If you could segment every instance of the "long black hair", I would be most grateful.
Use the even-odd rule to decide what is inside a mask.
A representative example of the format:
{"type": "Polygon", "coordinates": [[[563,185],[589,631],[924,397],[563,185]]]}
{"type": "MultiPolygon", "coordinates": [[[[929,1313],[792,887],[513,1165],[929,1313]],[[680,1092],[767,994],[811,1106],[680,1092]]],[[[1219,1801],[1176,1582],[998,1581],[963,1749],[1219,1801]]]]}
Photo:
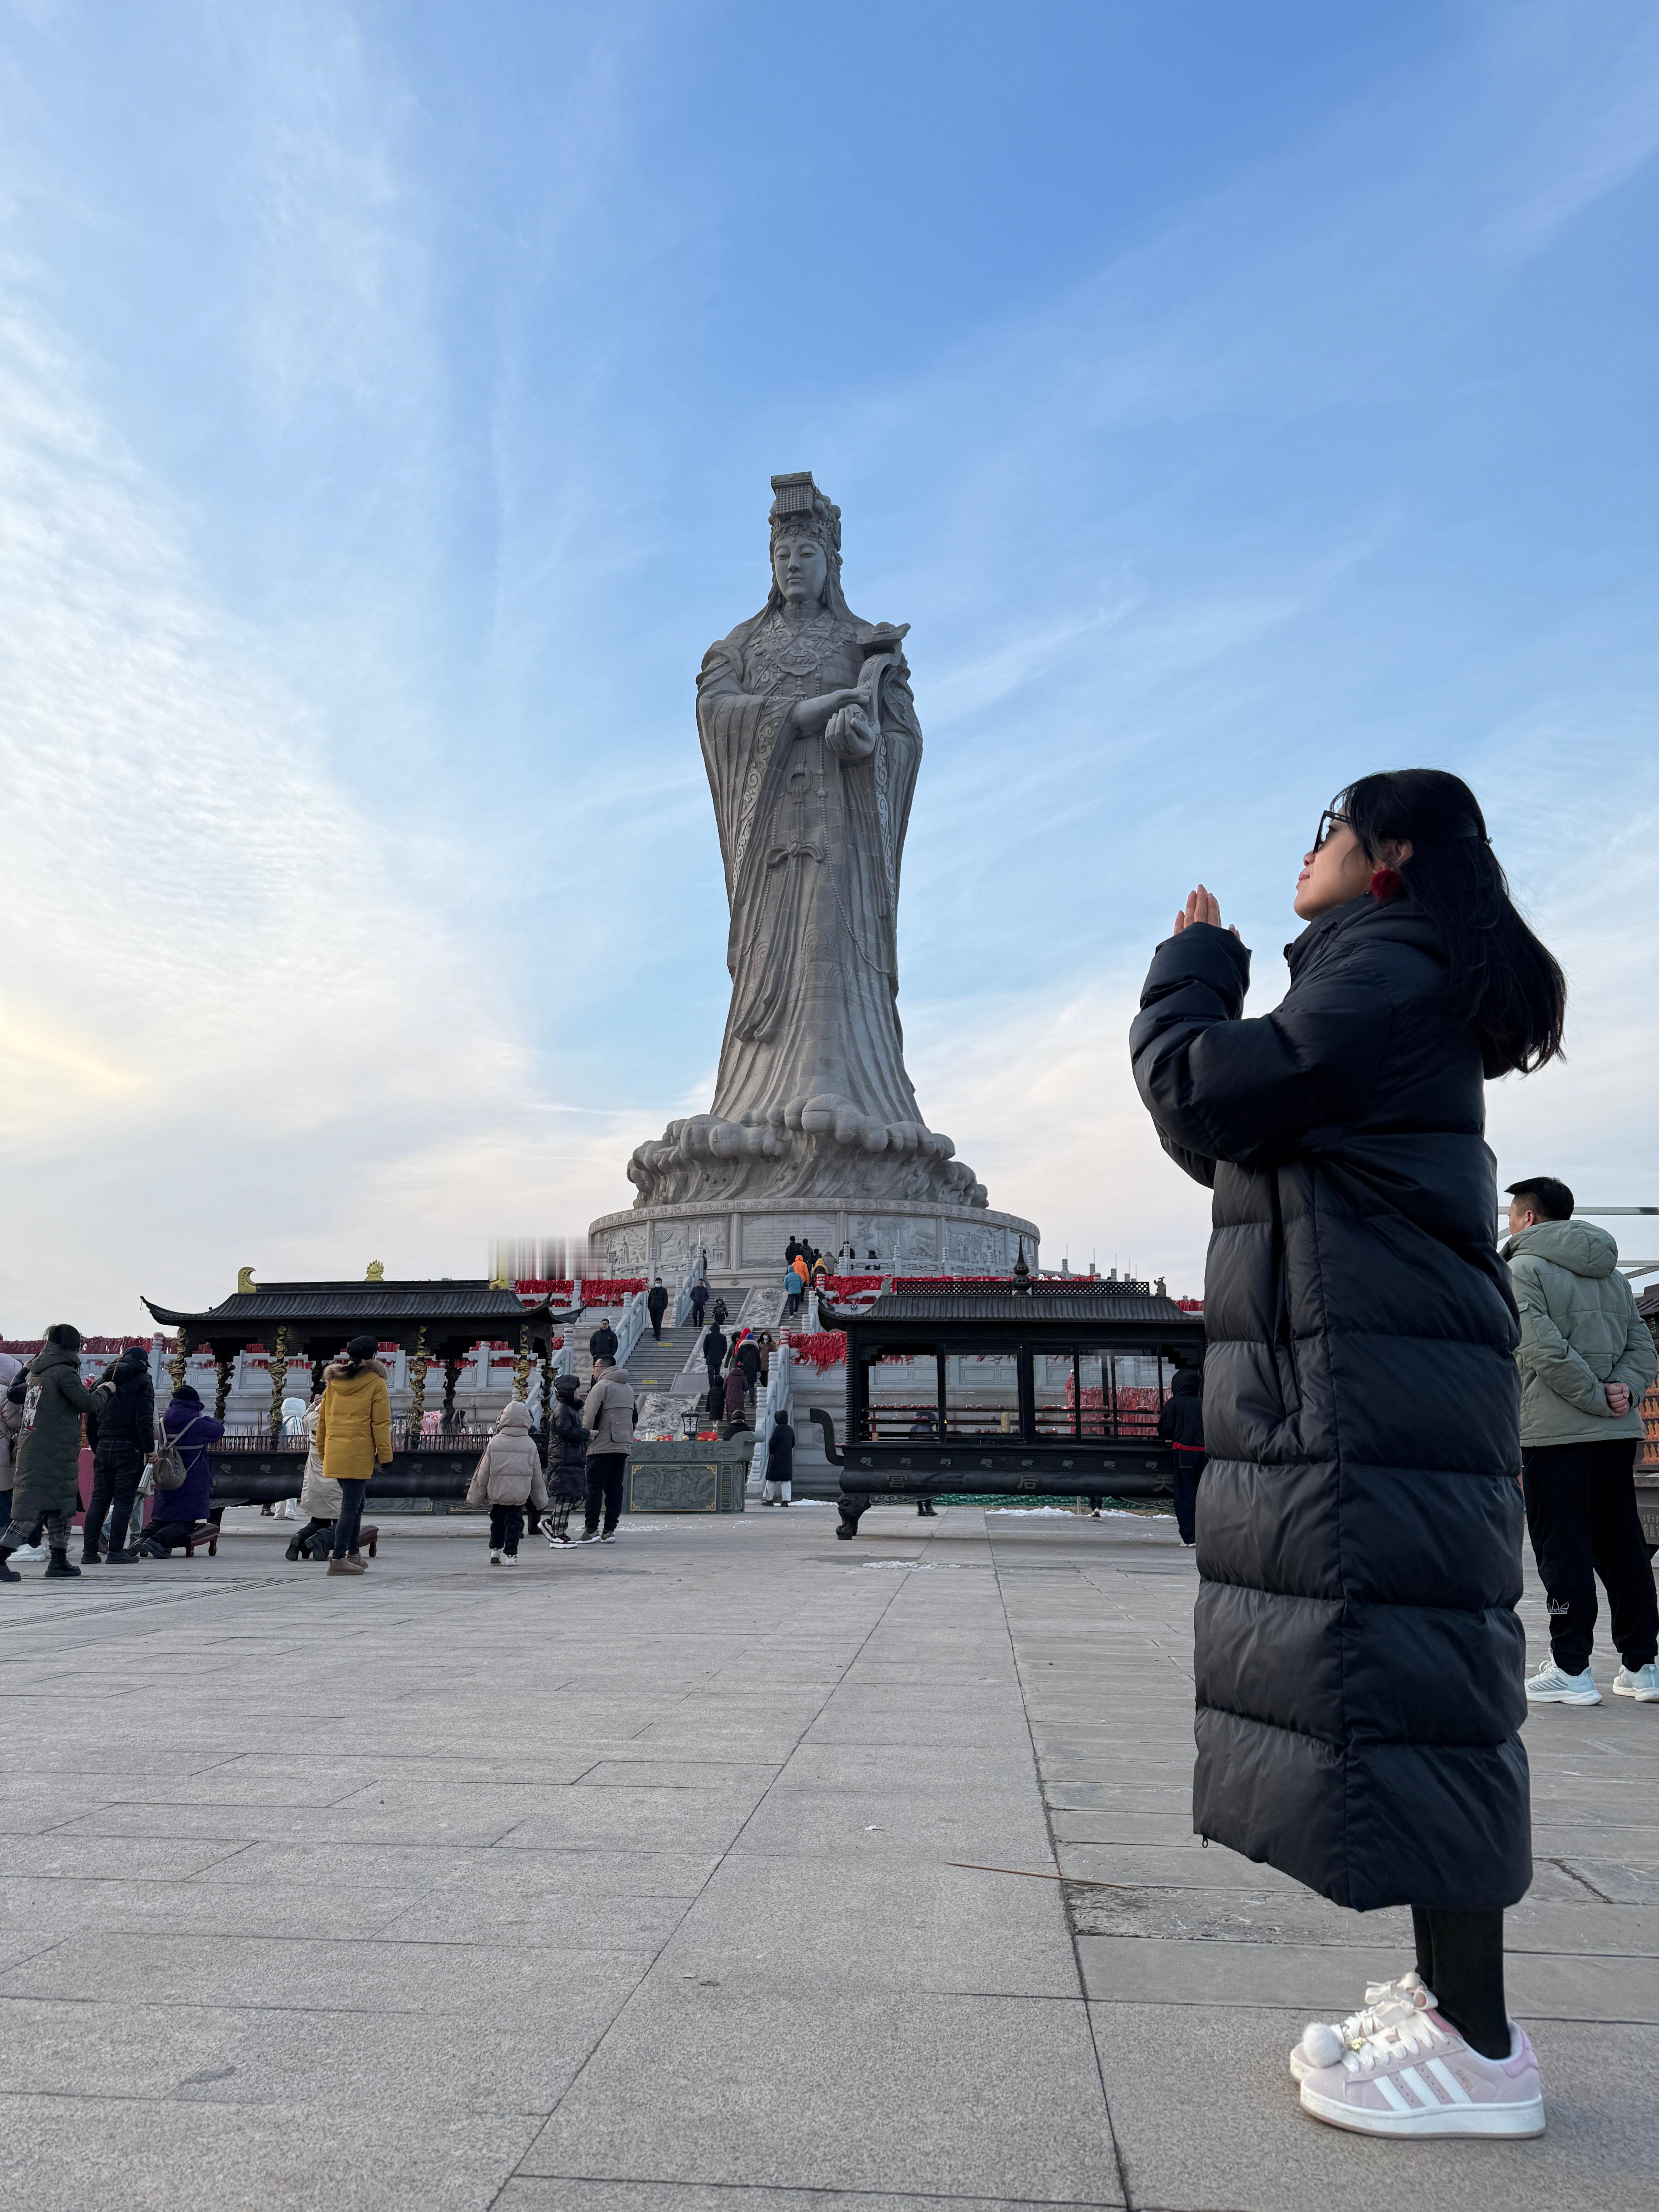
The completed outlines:
{"type": "Polygon", "coordinates": [[[1490,845],[1482,812],[1470,788],[1457,776],[1437,769],[1408,769],[1362,776],[1341,794],[1335,806],[1373,862],[1384,866],[1389,843],[1410,840],[1411,857],[1395,865],[1401,884],[1415,908],[1436,925],[1445,945],[1458,998],[1480,1035],[1487,1075],[1532,1071],[1562,1054],[1567,985],[1560,965],[1525,923],[1510,898],[1506,877],[1490,845]]]}

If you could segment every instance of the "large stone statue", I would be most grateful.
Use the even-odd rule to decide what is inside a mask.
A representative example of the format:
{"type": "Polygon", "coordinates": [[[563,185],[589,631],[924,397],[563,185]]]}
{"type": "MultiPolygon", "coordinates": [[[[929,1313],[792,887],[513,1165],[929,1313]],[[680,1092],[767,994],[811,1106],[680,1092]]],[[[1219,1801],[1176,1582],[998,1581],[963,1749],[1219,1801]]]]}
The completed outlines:
{"type": "MultiPolygon", "coordinates": [[[[781,1243],[790,1221],[813,1218],[858,1247],[882,1242],[878,1217],[930,1214],[926,1244],[909,1239],[911,1260],[945,1261],[943,1217],[987,1208],[987,1194],[946,1138],[925,1126],[904,1064],[897,1006],[896,915],[902,851],[923,744],[902,647],[908,626],[867,623],[851,612],[841,589],[841,514],[805,473],[772,478],[771,588],[763,608],[708,650],[698,678],[697,723],[719,831],[730,919],[726,962],[733,986],[711,1111],[671,1123],[661,1139],[640,1146],[628,1165],[639,1209],[786,1209],[750,1240],[750,1258],[781,1243]]],[[[981,1231],[961,1252],[1000,1265],[1006,1237],[981,1231]]],[[[594,1224],[596,1239],[624,1265],[635,1241],[599,1234],[627,1216],[594,1224]]],[[[884,1260],[895,1265],[902,1238],[893,1230],[884,1260]]],[[[673,1263],[672,1244],[653,1237],[650,1249],[673,1263]]]]}
{"type": "Polygon", "coordinates": [[[697,721],[719,830],[730,917],[726,963],[733,988],[712,1111],[671,1124],[661,1141],[638,1148],[628,1171],[647,1204],[733,1195],[896,1197],[984,1205],[987,1195],[947,1139],[925,1127],[905,1066],[897,1006],[896,912],[902,849],[923,744],[902,645],[907,628],[864,623],[849,611],[842,590],[840,513],[805,475],[774,478],[770,591],[765,607],[706,653],[698,683],[697,721]]]}

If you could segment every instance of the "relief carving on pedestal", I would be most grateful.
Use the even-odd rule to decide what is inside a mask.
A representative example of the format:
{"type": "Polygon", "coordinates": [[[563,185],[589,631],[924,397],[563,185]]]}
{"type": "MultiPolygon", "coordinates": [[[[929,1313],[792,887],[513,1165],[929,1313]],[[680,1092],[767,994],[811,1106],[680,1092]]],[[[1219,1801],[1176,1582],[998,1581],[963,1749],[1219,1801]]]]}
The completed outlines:
{"type": "Polygon", "coordinates": [[[999,1273],[1006,1265],[1006,1233],[986,1225],[969,1223],[951,1222],[946,1224],[946,1248],[948,1264],[953,1271],[967,1273],[999,1273]]]}

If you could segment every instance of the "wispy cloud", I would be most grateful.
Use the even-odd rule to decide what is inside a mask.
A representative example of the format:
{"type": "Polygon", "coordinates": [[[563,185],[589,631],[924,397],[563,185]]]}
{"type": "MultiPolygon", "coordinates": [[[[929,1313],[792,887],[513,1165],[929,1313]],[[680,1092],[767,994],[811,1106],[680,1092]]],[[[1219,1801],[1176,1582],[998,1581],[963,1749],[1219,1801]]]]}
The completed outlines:
{"type": "Polygon", "coordinates": [[[1535,5],[1498,10],[1493,18],[1494,48],[1500,69],[1548,85],[1534,123],[1497,172],[1505,204],[1488,226],[1487,240],[1498,255],[1519,263],[1543,252],[1598,203],[1630,183],[1659,153],[1659,23],[1648,8],[1535,5]]]}
{"type": "Polygon", "coordinates": [[[526,1209],[567,1228],[566,1207],[603,1202],[636,1134],[619,1114],[574,1139],[529,1112],[542,1081],[485,945],[450,936],[404,889],[367,797],[331,769],[323,732],[249,636],[216,610],[194,573],[174,515],[83,396],[75,368],[37,324],[14,320],[0,345],[0,735],[7,858],[0,876],[8,1231],[0,1323],[38,1328],[48,1307],[132,1325],[136,1309],[110,1312],[112,1283],[187,1297],[221,1290],[242,1260],[309,1269],[325,1252],[348,1268],[370,1255],[463,1272],[481,1263],[484,1224],[526,1209]]]}

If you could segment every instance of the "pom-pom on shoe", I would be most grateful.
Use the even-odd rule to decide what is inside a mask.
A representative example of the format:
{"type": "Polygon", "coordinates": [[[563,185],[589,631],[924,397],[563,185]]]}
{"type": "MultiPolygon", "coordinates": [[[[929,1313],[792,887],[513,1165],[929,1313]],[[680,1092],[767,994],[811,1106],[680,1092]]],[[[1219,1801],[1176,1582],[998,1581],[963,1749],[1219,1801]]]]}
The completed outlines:
{"type": "Polygon", "coordinates": [[[1432,2005],[1435,2000],[1413,1967],[1395,1980],[1367,1985],[1364,2007],[1340,2023],[1310,2022],[1291,2055],[1289,2063],[1291,2077],[1299,2084],[1310,2073],[1339,2063],[1346,2051],[1358,2048],[1366,2038],[1412,2016],[1414,2012],[1432,2005]]]}

